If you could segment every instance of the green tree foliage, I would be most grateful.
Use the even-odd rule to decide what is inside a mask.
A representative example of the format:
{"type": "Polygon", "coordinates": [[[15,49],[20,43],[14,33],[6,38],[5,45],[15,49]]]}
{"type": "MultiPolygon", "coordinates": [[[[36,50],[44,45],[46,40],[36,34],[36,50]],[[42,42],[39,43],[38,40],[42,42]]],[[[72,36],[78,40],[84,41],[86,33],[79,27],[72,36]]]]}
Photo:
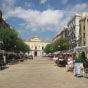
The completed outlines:
{"type": "Polygon", "coordinates": [[[46,53],[50,53],[58,51],[68,50],[71,45],[71,41],[67,38],[60,38],[53,43],[47,45],[44,50],[46,53]]]}
{"type": "Polygon", "coordinates": [[[60,38],[54,42],[53,45],[53,50],[54,52],[59,51],[68,50],[71,45],[71,41],[67,38],[60,38]]]}
{"type": "Polygon", "coordinates": [[[0,40],[3,41],[3,45],[2,49],[6,50],[7,51],[14,51],[21,52],[19,51],[25,52],[29,52],[30,49],[29,48],[23,41],[24,40],[21,40],[18,36],[17,32],[13,29],[9,28],[0,28],[0,40]]]}
{"type": "Polygon", "coordinates": [[[71,41],[67,38],[61,38],[57,40],[58,44],[57,43],[57,47],[59,51],[68,50],[71,45],[71,41]],[[58,48],[58,46],[59,46],[59,47],[58,48]]]}
{"type": "Polygon", "coordinates": [[[86,53],[82,52],[80,53],[79,53],[77,62],[85,62],[86,60],[85,54],[86,53]]]}
{"type": "Polygon", "coordinates": [[[53,51],[53,44],[47,44],[45,48],[44,49],[44,53],[45,51],[48,55],[48,53],[52,53],[53,51]]]}
{"type": "Polygon", "coordinates": [[[20,51],[25,52],[29,52],[30,50],[29,46],[27,44],[26,45],[22,39],[18,38],[15,43],[16,43],[15,46],[16,44],[16,49],[15,49],[18,53],[20,51]]]}
{"type": "Polygon", "coordinates": [[[1,28],[0,31],[0,40],[4,41],[3,42],[3,49],[8,51],[12,51],[14,47],[15,43],[16,39],[17,41],[18,36],[16,32],[14,31],[16,30],[11,29],[7,29],[1,28]]]}

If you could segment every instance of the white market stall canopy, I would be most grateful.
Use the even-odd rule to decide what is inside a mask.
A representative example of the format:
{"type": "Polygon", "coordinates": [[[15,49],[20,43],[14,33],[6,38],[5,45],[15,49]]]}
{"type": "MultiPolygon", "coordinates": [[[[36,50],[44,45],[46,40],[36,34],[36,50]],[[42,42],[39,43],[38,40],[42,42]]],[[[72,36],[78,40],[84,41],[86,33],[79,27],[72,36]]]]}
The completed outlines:
{"type": "Polygon", "coordinates": [[[72,49],[71,50],[59,51],[52,53],[55,54],[57,55],[58,54],[71,54],[75,51],[72,49]]]}
{"type": "Polygon", "coordinates": [[[85,51],[87,52],[88,50],[88,46],[79,46],[81,47],[76,47],[75,50],[76,51],[78,52],[85,51]]]}
{"type": "Polygon", "coordinates": [[[60,54],[60,51],[56,51],[58,52],[54,52],[53,54],[60,54]]]}

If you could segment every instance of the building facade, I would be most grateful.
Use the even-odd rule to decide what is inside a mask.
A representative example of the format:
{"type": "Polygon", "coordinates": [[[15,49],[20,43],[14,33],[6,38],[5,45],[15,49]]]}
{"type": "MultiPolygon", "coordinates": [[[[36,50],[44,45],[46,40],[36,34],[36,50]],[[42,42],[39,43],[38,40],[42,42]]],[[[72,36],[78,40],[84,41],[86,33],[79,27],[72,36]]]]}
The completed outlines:
{"type": "Polygon", "coordinates": [[[79,46],[88,46],[88,13],[84,13],[81,17],[80,20],[80,32],[79,30],[80,34],[80,42],[79,46]]]}
{"type": "Polygon", "coordinates": [[[88,58],[88,12],[86,12],[81,15],[77,15],[79,14],[74,15],[68,22],[67,24],[67,28],[64,29],[58,34],[53,38],[53,41],[56,41],[58,38],[63,37],[63,38],[67,37],[71,40],[72,44],[70,48],[69,46],[69,50],[72,50],[72,54],[74,52],[78,53],[79,52],[84,52],[87,58],[88,58]]]}
{"type": "Polygon", "coordinates": [[[68,36],[68,28],[66,27],[64,27],[62,31],[60,33],[56,34],[57,35],[53,38],[53,42],[54,42],[58,39],[62,37],[63,38],[69,37],[68,36]]]}
{"type": "Polygon", "coordinates": [[[46,46],[46,45],[51,43],[51,40],[41,40],[40,38],[36,37],[35,37],[30,40],[26,40],[25,43],[30,47],[30,51],[29,55],[38,56],[44,56],[45,54],[43,50],[46,46]]]}
{"type": "Polygon", "coordinates": [[[10,26],[2,17],[2,11],[0,9],[0,28],[3,28],[1,27],[6,28],[10,28],[10,26]]]}
{"type": "Polygon", "coordinates": [[[80,25],[79,26],[80,15],[75,14],[77,15],[73,16],[73,18],[69,21],[67,25],[68,27],[68,36],[70,39],[72,43],[71,49],[76,48],[74,47],[78,46],[79,35],[79,31],[80,25]]]}
{"type": "Polygon", "coordinates": [[[62,37],[61,36],[59,33],[57,34],[56,35],[53,39],[52,42],[54,42],[58,39],[62,37]]]}
{"type": "Polygon", "coordinates": [[[62,38],[67,38],[68,36],[68,28],[66,27],[64,27],[62,31],[61,30],[60,34],[62,38]]]}

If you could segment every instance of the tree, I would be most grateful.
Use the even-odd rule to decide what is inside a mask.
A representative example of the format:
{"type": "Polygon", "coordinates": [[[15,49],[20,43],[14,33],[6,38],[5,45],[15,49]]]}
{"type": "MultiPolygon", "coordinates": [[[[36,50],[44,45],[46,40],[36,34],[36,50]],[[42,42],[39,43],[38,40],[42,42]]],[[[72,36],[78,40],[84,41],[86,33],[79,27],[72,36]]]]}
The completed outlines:
{"type": "Polygon", "coordinates": [[[3,47],[2,48],[7,51],[13,51],[15,44],[16,39],[17,41],[18,36],[16,32],[15,31],[15,30],[8,28],[3,29],[5,28],[1,28],[0,31],[0,40],[3,41],[3,47]]]}
{"type": "Polygon", "coordinates": [[[44,53],[45,51],[48,55],[48,53],[52,53],[53,51],[53,44],[49,44],[45,46],[47,47],[44,48],[44,53]]]}
{"type": "Polygon", "coordinates": [[[59,38],[59,39],[55,41],[54,47],[54,51],[59,51],[68,50],[71,45],[71,41],[67,38],[59,38]]]}
{"type": "Polygon", "coordinates": [[[3,41],[3,48],[2,46],[3,50],[9,51],[20,52],[20,51],[25,52],[29,52],[30,50],[29,46],[25,44],[23,40],[20,38],[19,38],[17,33],[14,29],[8,28],[1,28],[0,31],[0,40],[3,41]]]}
{"type": "Polygon", "coordinates": [[[25,52],[29,52],[30,50],[29,46],[27,44],[26,45],[22,39],[18,38],[16,41],[16,45],[15,43],[16,47],[16,51],[19,52],[21,51],[25,53],[25,52]]]}
{"type": "Polygon", "coordinates": [[[59,50],[58,48],[59,44],[59,41],[57,39],[53,44],[52,42],[53,46],[53,52],[55,52],[59,50]]]}
{"type": "Polygon", "coordinates": [[[71,45],[71,41],[67,38],[60,38],[53,43],[47,45],[44,50],[46,53],[52,53],[58,51],[68,50],[71,45]]]}
{"type": "Polygon", "coordinates": [[[85,62],[86,60],[85,54],[86,53],[83,52],[79,53],[77,62],[78,61],[79,62],[85,62]]]}

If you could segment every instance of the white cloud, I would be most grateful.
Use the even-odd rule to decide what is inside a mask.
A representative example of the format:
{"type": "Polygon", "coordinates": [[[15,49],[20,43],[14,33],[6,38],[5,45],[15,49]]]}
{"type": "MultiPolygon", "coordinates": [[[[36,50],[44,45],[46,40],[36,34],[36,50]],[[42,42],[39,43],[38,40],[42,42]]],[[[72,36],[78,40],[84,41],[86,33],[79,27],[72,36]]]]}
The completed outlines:
{"type": "MultiPolygon", "coordinates": [[[[10,8],[14,6],[15,2],[15,0],[6,0],[7,2],[5,2],[5,6],[6,4],[7,3],[9,4],[10,3],[9,8],[11,9],[8,9],[7,13],[4,15],[4,19],[5,17],[6,19],[12,17],[14,17],[19,18],[23,20],[24,21],[20,24],[19,25],[24,27],[25,29],[25,31],[29,29],[33,31],[39,31],[37,32],[44,31],[61,31],[59,30],[63,29],[64,25],[65,27],[67,23],[71,17],[77,13],[79,13],[79,14],[85,11],[88,11],[88,3],[81,3],[80,5],[80,3],[73,6],[74,5],[69,5],[66,9],[62,10],[58,10],[48,9],[44,11],[41,12],[41,11],[31,9],[27,9],[27,10],[21,7],[12,8],[10,8]],[[10,2],[10,1],[12,1],[12,5],[10,2]]],[[[2,0],[4,1],[6,1],[4,0],[2,0]]],[[[4,8],[4,5],[3,6],[4,8]]]]}
{"type": "Polygon", "coordinates": [[[43,4],[47,2],[47,0],[40,0],[40,3],[43,4]]]}
{"type": "Polygon", "coordinates": [[[75,5],[74,9],[73,7],[72,10],[73,12],[77,13],[81,13],[85,11],[88,11],[88,4],[87,3],[84,3],[80,4],[75,5]]]}
{"type": "Polygon", "coordinates": [[[13,8],[14,8],[14,6],[16,2],[16,0],[2,0],[2,7],[3,11],[7,11],[13,8]]]}
{"type": "Polygon", "coordinates": [[[83,12],[88,12],[88,3],[82,3],[80,4],[81,3],[77,4],[73,6],[74,5],[69,5],[64,11],[64,18],[62,20],[64,25],[62,26],[67,25],[68,21],[76,14],[78,14],[82,15],[83,12]]]}
{"type": "Polygon", "coordinates": [[[26,28],[28,29],[29,28],[30,29],[31,27],[32,31],[38,31],[38,30],[42,31],[46,30],[44,31],[48,30],[52,31],[56,31],[55,28],[56,30],[59,25],[60,27],[59,23],[60,25],[61,19],[63,16],[63,12],[59,10],[53,10],[49,9],[42,12],[35,10],[30,10],[32,9],[26,10],[24,9],[20,7],[21,8],[17,8],[14,10],[8,11],[8,13],[3,17],[7,18],[11,17],[15,17],[23,19],[26,23],[26,28]]]}
{"type": "Polygon", "coordinates": [[[88,3],[80,3],[78,4],[77,4],[73,6],[74,5],[69,5],[64,12],[65,14],[65,18],[69,20],[68,18],[70,18],[76,14],[78,14],[82,15],[83,12],[88,12],[88,3]]]}
{"type": "Polygon", "coordinates": [[[24,8],[29,8],[33,6],[32,2],[24,2],[24,8]]]}
{"type": "Polygon", "coordinates": [[[66,4],[68,1],[69,0],[61,0],[63,4],[66,4]]]}

